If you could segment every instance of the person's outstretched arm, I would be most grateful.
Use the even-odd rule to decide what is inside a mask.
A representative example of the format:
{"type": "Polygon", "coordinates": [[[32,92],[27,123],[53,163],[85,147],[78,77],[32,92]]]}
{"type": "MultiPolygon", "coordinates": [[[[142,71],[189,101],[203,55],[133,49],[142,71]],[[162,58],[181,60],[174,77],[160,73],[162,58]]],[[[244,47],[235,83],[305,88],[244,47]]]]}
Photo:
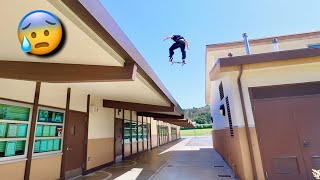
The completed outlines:
{"type": "Polygon", "coordinates": [[[189,44],[187,40],[184,40],[185,43],[188,50],[190,50],[189,44]]]}
{"type": "Polygon", "coordinates": [[[163,38],[163,41],[165,41],[170,38],[173,38],[173,35],[163,38]]]}

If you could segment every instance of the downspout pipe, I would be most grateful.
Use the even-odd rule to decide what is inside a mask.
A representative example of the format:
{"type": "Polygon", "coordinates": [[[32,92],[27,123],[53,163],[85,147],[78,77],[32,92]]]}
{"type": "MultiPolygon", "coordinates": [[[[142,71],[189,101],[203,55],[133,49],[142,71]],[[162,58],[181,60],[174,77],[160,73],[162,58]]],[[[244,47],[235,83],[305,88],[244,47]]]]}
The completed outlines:
{"type": "Polygon", "coordinates": [[[242,110],[244,119],[246,135],[247,137],[249,150],[250,154],[250,158],[253,172],[254,179],[256,180],[257,178],[256,166],[255,163],[254,158],[253,147],[251,137],[248,120],[246,113],[246,111],[243,94],[242,87],[241,79],[243,72],[243,66],[241,65],[239,65],[239,74],[237,79],[237,83],[238,85],[241,102],[242,110]]]}

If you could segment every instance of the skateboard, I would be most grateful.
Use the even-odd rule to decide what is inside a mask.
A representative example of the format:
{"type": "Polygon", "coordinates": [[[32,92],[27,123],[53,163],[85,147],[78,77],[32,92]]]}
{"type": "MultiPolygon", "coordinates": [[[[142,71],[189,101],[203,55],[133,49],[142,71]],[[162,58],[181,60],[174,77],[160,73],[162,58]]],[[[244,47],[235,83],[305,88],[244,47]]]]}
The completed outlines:
{"type": "Polygon", "coordinates": [[[181,66],[185,65],[187,63],[180,61],[170,61],[168,62],[172,64],[170,65],[177,64],[181,64],[181,66]]]}

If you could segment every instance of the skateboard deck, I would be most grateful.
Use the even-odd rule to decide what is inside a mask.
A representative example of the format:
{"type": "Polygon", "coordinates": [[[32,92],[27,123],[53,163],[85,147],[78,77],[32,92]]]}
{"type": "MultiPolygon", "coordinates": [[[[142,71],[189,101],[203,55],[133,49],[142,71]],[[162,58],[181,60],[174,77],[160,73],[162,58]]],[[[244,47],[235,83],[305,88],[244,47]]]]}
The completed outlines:
{"type": "Polygon", "coordinates": [[[170,61],[168,62],[172,64],[170,65],[177,64],[181,64],[181,66],[185,65],[187,63],[180,61],[170,61]]]}

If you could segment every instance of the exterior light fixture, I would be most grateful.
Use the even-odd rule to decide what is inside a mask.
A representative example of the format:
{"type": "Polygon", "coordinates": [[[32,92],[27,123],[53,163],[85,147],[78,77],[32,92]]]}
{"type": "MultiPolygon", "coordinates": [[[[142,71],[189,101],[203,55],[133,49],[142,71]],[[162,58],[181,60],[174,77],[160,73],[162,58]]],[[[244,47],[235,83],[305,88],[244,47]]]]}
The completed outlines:
{"type": "Polygon", "coordinates": [[[223,103],[221,106],[220,104],[220,114],[224,116],[225,116],[225,107],[223,103]]]}

